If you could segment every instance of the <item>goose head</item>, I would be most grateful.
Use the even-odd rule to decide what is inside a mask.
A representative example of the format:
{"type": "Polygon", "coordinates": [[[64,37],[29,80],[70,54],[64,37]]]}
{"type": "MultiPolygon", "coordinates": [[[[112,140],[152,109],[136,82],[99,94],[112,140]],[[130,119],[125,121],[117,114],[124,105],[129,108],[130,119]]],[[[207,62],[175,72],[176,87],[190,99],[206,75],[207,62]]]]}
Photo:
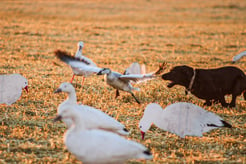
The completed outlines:
{"type": "Polygon", "coordinates": [[[17,78],[15,80],[19,82],[22,89],[25,89],[28,94],[28,82],[26,78],[19,74],[17,74],[13,75],[17,78]]]}
{"type": "Polygon", "coordinates": [[[81,41],[77,43],[79,44],[77,45],[79,50],[80,50],[84,47],[84,43],[81,41]]]}
{"type": "Polygon", "coordinates": [[[24,83],[24,87],[23,87],[26,91],[28,94],[28,84],[27,79],[24,83]]]}
{"type": "Polygon", "coordinates": [[[99,75],[110,74],[111,72],[112,71],[108,68],[103,68],[96,74],[99,75]]]}
{"type": "Polygon", "coordinates": [[[143,117],[140,121],[139,124],[140,131],[142,136],[142,140],[144,140],[145,134],[150,128],[152,123],[147,119],[143,117]]]}
{"type": "Polygon", "coordinates": [[[61,84],[58,89],[55,90],[54,93],[66,92],[67,93],[75,92],[75,89],[71,83],[65,82],[61,84]]]}
{"type": "Polygon", "coordinates": [[[147,105],[145,109],[144,114],[139,123],[139,127],[141,132],[142,138],[143,141],[144,139],[145,133],[149,130],[152,124],[156,118],[158,118],[159,115],[160,117],[160,111],[161,113],[162,109],[160,105],[155,103],[151,103],[147,105]]]}

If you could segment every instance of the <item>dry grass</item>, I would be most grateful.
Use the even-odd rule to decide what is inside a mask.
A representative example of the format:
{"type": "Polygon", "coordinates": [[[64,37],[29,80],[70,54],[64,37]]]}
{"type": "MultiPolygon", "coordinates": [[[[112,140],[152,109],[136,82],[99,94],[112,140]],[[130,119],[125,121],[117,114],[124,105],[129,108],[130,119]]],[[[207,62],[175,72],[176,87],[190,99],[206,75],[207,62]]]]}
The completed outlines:
{"type": "MultiPolygon", "coordinates": [[[[212,1],[192,0],[182,1],[176,0],[172,1],[144,0],[135,1],[129,0],[121,0],[117,1],[109,0],[77,1],[62,0],[52,1],[43,0],[35,1],[27,0],[11,1],[0,0],[0,74],[20,73],[29,79],[30,90],[28,94],[24,92],[21,99],[11,106],[0,105],[0,163],[80,163],[65,149],[62,138],[65,128],[62,123],[53,124],[51,120],[56,114],[56,108],[64,99],[66,95],[54,95],[53,92],[62,82],[70,80],[72,76],[70,68],[56,59],[53,53],[54,49],[63,49],[75,54],[77,42],[82,39],[85,43],[84,52],[101,67],[109,67],[116,71],[123,72],[125,68],[133,62],[145,63],[150,71],[154,70],[159,63],[165,60],[168,64],[167,70],[176,65],[185,64],[201,68],[211,68],[229,65],[232,57],[238,52],[246,48],[246,0],[224,0],[212,1]]],[[[141,91],[135,94],[143,104],[138,105],[128,93],[122,93],[118,99],[114,99],[115,91],[103,83],[102,77],[95,77],[87,78],[83,89],[80,84],[82,78],[77,76],[77,93],[79,102],[99,108],[115,117],[131,130],[130,138],[142,143],[151,149],[154,155],[154,159],[145,163],[246,163],[246,103],[242,96],[237,98],[237,108],[223,108],[219,105],[204,108],[218,114],[233,125],[233,129],[219,129],[206,134],[202,138],[188,137],[185,142],[175,135],[158,129],[154,127],[147,133],[145,142],[140,140],[140,134],[137,125],[146,105],[151,102],[157,102],[164,107],[171,103],[181,101],[192,102],[202,107],[203,101],[191,95],[185,97],[183,88],[177,86],[169,90],[166,86],[167,82],[160,79],[139,85],[141,91]]],[[[246,60],[245,58],[234,64],[246,72],[246,60]]],[[[141,161],[129,161],[129,163],[141,163],[141,161]]]]}

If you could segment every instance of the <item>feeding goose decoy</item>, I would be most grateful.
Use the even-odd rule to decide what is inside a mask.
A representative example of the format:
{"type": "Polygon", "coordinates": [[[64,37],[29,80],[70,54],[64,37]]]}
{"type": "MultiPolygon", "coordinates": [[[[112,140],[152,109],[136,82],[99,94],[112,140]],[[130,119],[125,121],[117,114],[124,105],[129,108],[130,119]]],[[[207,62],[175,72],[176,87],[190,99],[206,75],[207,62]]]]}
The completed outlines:
{"type": "MultiPolygon", "coordinates": [[[[147,74],[140,74],[141,70],[141,69],[138,68],[140,66],[137,66],[137,71],[133,71],[132,68],[126,70],[124,74],[121,74],[117,72],[112,71],[108,68],[104,68],[100,70],[97,74],[98,75],[105,75],[105,79],[106,83],[116,89],[116,99],[119,95],[119,90],[125,91],[130,93],[139,105],[140,103],[140,102],[136,97],[132,91],[134,90],[139,91],[140,89],[132,86],[131,82],[133,82],[137,83],[152,79],[156,77],[156,75],[160,74],[165,68],[166,63],[164,63],[160,65],[158,70],[155,72],[147,74]],[[138,74],[131,74],[132,72],[136,73],[140,73],[138,74]]],[[[132,67],[135,68],[135,67],[136,66],[132,67]]]]}
{"type": "Polygon", "coordinates": [[[147,105],[145,109],[144,114],[142,118],[139,123],[139,127],[142,135],[142,139],[144,139],[144,135],[148,130],[151,126],[152,123],[161,129],[174,133],[182,138],[183,138],[187,135],[192,136],[197,136],[202,137],[203,133],[210,131],[210,130],[222,127],[226,127],[231,128],[232,126],[217,115],[211,112],[209,112],[198,106],[191,103],[182,102],[178,102],[168,106],[163,110],[159,104],[153,103],[147,105]]]}
{"type": "MultiPolygon", "coordinates": [[[[79,41],[77,45],[78,47],[76,53],[74,57],[82,62],[80,63],[83,64],[87,66],[96,67],[96,64],[90,59],[84,56],[82,52],[84,45],[84,44],[81,40],[80,43],[79,41]]],[[[71,64],[72,72],[73,70],[73,75],[71,80],[71,84],[76,74],[78,76],[83,76],[83,78],[82,85],[83,85],[85,77],[87,77],[93,74],[94,73],[83,69],[79,69],[75,67],[74,68],[71,64]]],[[[60,50],[56,51],[55,50],[55,54],[58,56],[62,56],[62,53],[66,55],[70,55],[68,53],[64,51],[58,51],[60,50]]]]}
{"type": "MultiPolygon", "coordinates": [[[[129,133],[123,124],[122,124],[113,118],[101,111],[97,109],[90,106],[84,105],[78,105],[77,103],[77,99],[75,89],[71,83],[64,82],[60,86],[55,92],[56,93],[64,92],[68,94],[68,96],[66,100],[59,105],[57,113],[59,114],[68,109],[73,110],[77,115],[79,119],[77,123],[86,128],[87,129],[101,129],[113,132],[122,135],[128,135],[129,133]]],[[[67,125],[68,129],[72,124],[72,120],[64,117],[63,122],[67,125]]]]}
{"type": "Polygon", "coordinates": [[[234,63],[239,60],[244,56],[246,56],[246,51],[243,51],[233,57],[232,62],[233,63],[234,63]]]}
{"type": "Polygon", "coordinates": [[[64,142],[68,151],[72,153],[79,160],[83,162],[83,164],[110,164],[114,163],[120,164],[130,159],[151,159],[153,158],[150,151],[146,147],[139,143],[124,138],[114,133],[107,131],[96,129],[90,129],[84,128],[85,124],[80,124],[80,117],[75,110],[66,109],[59,113],[59,115],[53,120],[56,121],[63,119],[68,119],[72,120],[72,125],[67,131],[64,135],[64,142]]]}
{"type": "Polygon", "coordinates": [[[28,82],[26,78],[19,74],[11,74],[7,75],[0,75],[0,104],[5,104],[10,105],[17,101],[20,97],[22,93],[22,89],[25,89],[27,93],[28,91],[28,82]]]}

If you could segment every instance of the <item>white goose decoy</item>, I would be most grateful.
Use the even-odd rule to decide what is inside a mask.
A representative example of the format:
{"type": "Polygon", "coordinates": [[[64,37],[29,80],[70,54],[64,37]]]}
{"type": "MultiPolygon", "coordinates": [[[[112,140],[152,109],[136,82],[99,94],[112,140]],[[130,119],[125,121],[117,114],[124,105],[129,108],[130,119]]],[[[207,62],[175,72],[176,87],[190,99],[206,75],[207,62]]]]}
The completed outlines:
{"type": "Polygon", "coordinates": [[[80,120],[79,116],[75,110],[65,109],[53,120],[56,121],[62,119],[69,119],[73,121],[73,125],[68,129],[64,136],[64,142],[67,148],[72,154],[76,156],[77,159],[83,162],[83,164],[110,164],[114,163],[116,164],[123,163],[127,160],[132,159],[152,159],[152,156],[149,150],[144,146],[138,143],[124,138],[114,133],[106,131],[95,129],[88,130],[87,128],[83,127],[83,125],[86,126],[85,124],[80,124],[80,120]]]}
{"type": "Polygon", "coordinates": [[[5,104],[10,105],[17,101],[20,97],[22,93],[22,89],[25,89],[28,93],[28,82],[26,78],[19,74],[12,74],[8,75],[0,75],[0,104],[5,104]]]}
{"type": "Polygon", "coordinates": [[[246,51],[242,51],[244,52],[241,52],[233,57],[232,62],[233,63],[234,63],[239,60],[244,56],[246,56],[246,51]]]}
{"type": "Polygon", "coordinates": [[[146,69],[144,64],[143,63],[140,67],[140,64],[136,62],[133,63],[127,68],[123,74],[125,75],[134,74],[146,74],[146,69]]]}
{"type": "Polygon", "coordinates": [[[106,83],[116,89],[116,99],[119,95],[119,90],[125,91],[130,93],[134,98],[139,105],[140,103],[140,102],[135,96],[132,91],[134,90],[139,91],[141,90],[138,88],[134,88],[131,83],[133,82],[137,83],[152,79],[157,77],[156,75],[163,71],[165,68],[166,63],[164,63],[158,67],[160,68],[155,72],[147,74],[140,74],[141,70],[143,70],[138,65],[140,64],[135,64],[133,63],[125,72],[124,74],[121,74],[117,72],[112,71],[108,68],[104,68],[100,70],[97,74],[98,75],[105,75],[105,79],[106,83]],[[140,73],[139,74],[131,74],[132,72],[136,73],[140,73]]]}
{"type": "MultiPolygon", "coordinates": [[[[55,91],[55,93],[64,92],[68,93],[68,97],[64,102],[60,104],[57,111],[58,115],[64,111],[62,110],[70,109],[76,111],[77,114],[80,119],[81,120],[77,122],[77,124],[81,124],[81,126],[83,126],[87,129],[101,129],[109,131],[120,134],[121,135],[128,135],[129,133],[125,127],[124,125],[117,121],[113,118],[101,111],[92,107],[85,105],[78,105],[77,102],[76,94],[75,89],[72,85],[71,83],[66,83],[66,82],[61,84],[59,88],[55,91]]],[[[68,129],[72,124],[72,120],[70,119],[65,119],[64,117],[63,122],[67,125],[68,129]]]]}
{"type": "Polygon", "coordinates": [[[187,135],[193,136],[197,136],[202,137],[203,133],[207,132],[214,129],[221,127],[227,127],[231,128],[232,126],[217,115],[211,112],[209,112],[198,106],[191,103],[182,102],[178,102],[167,106],[164,111],[159,104],[153,103],[147,105],[142,118],[140,121],[139,125],[142,135],[142,139],[144,139],[144,135],[146,131],[150,128],[152,123],[161,129],[174,133],[183,138],[187,135]]]}
{"type": "MultiPolygon", "coordinates": [[[[78,46],[77,51],[75,55],[75,58],[83,62],[81,63],[85,65],[87,66],[96,67],[96,64],[90,59],[86,57],[82,54],[82,50],[84,46],[84,44],[81,40],[79,43],[78,41],[78,46]]],[[[71,84],[76,74],[78,76],[83,76],[83,77],[82,86],[84,82],[84,78],[92,75],[94,73],[89,71],[88,71],[85,69],[78,69],[77,67],[73,67],[71,64],[71,67],[73,72],[73,76],[71,80],[71,84]]],[[[68,53],[63,51],[58,51],[54,52],[57,54],[58,53],[65,53],[63,54],[68,55],[68,53]]]]}

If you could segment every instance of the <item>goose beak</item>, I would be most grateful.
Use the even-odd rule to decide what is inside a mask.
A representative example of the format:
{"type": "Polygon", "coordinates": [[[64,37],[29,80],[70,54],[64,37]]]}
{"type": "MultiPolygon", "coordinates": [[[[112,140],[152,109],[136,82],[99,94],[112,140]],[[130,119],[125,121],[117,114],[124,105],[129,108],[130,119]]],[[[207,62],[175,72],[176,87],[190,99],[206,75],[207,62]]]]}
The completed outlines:
{"type": "Polygon", "coordinates": [[[28,94],[28,86],[27,86],[23,89],[25,89],[28,94]]]}
{"type": "Polygon", "coordinates": [[[58,89],[54,91],[54,93],[58,93],[62,92],[62,89],[58,88],[58,89]]]}
{"type": "Polygon", "coordinates": [[[62,116],[59,115],[57,116],[53,119],[53,123],[54,122],[61,120],[62,120],[62,116]]]}
{"type": "Polygon", "coordinates": [[[145,134],[145,132],[141,131],[142,139],[143,140],[144,140],[145,134]]]}

